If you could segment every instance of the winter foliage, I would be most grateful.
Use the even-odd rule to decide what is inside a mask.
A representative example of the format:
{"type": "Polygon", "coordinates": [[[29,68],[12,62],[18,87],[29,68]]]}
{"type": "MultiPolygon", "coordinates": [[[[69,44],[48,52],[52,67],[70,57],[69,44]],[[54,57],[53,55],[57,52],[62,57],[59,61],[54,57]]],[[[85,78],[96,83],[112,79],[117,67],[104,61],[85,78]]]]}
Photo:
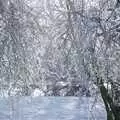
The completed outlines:
{"type": "Polygon", "coordinates": [[[102,98],[107,112],[107,120],[120,120],[120,68],[120,6],[120,0],[33,0],[0,0],[0,97],[21,96],[80,96],[93,97],[97,96],[102,98]]]}

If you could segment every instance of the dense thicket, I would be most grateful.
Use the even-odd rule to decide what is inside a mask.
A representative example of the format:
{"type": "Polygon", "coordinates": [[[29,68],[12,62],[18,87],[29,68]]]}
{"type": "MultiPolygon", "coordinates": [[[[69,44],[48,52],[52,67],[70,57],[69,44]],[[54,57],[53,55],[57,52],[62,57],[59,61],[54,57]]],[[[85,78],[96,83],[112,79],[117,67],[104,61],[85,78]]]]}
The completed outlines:
{"type": "Polygon", "coordinates": [[[78,96],[83,95],[90,96],[94,95],[95,91],[100,93],[103,99],[108,115],[108,120],[119,120],[120,108],[120,65],[120,5],[120,0],[91,0],[93,1],[85,0],[41,0],[37,1],[27,0],[0,0],[0,90],[1,96],[8,95],[31,95],[36,88],[40,90],[42,94],[47,95],[63,96],[70,95],[68,96],[74,95],[78,96]]]}

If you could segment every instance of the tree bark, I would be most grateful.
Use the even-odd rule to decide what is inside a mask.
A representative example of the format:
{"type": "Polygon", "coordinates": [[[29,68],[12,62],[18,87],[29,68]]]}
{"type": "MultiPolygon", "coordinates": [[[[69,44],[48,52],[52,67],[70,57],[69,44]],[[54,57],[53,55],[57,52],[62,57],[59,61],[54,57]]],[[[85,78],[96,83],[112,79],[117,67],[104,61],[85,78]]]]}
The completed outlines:
{"type": "Polygon", "coordinates": [[[106,109],[107,115],[107,120],[120,120],[120,110],[117,109],[117,107],[113,101],[113,100],[108,93],[107,89],[105,87],[101,81],[100,88],[100,90],[103,101],[106,109]]]}

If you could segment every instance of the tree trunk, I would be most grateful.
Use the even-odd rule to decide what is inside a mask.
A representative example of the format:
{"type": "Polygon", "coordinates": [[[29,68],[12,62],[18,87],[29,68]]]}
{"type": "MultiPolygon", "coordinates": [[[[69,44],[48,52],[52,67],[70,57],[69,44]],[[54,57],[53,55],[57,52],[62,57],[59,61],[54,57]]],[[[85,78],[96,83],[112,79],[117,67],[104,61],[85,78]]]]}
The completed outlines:
{"type": "Polygon", "coordinates": [[[102,84],[104,83],[101,83],[100,88],[101,95],[106,109],[107,115],[107,120],[120,120],[120,111],[118,108],[117,110],[117,106],[114,104],[113,100],[108,93],[108,92],[104,85],[102,84]]]}

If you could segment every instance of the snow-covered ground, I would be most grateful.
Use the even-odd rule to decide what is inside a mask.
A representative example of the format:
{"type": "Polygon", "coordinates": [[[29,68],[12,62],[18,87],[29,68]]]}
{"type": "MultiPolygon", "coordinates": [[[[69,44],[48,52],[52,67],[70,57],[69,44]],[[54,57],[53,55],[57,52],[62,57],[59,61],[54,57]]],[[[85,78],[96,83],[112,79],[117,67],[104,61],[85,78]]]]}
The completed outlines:
{"type": "Polygon", "coordinates": [[[9,98],[0,99],[0,120],[106,120],[106,113],[104,107],[100,104],[102,103],[96,103],[91,112],[90,108],[91,110],[91,103],[93,102],[93,98],[88,98],[84,97],[80,98],[76,97],[19,97],[13,98],[12,96],[11,98],[7,99],[9,98]]]}

